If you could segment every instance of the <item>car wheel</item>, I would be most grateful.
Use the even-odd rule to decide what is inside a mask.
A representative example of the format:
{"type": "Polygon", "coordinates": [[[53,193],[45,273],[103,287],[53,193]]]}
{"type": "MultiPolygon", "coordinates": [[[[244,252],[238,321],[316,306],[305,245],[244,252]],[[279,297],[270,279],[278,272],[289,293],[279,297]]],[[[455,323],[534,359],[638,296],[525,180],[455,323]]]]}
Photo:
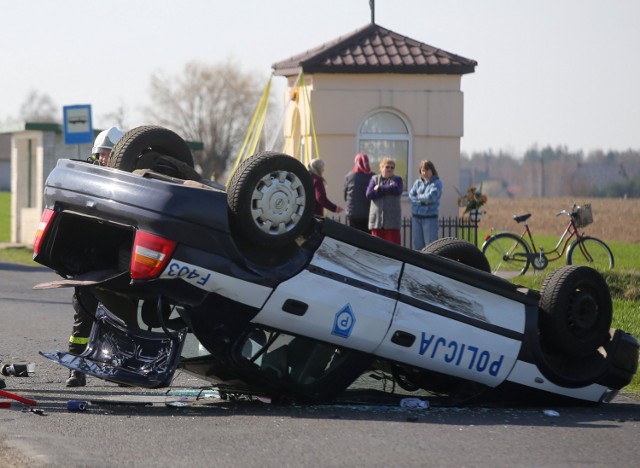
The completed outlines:
{"type": "Polygon", "coordinates": [[[396,364],[391,364],[391,372],[395,382],[403,389],[410,392],[414,392],[420,389],[420,385],[408,369],[400,365],[396,364]]]}
{"type": "Polygon", "coordinates": [[[149,169],[166,175],[183,179],[192,179],[199,181],[200,177],[194,169],[193,156],[186,142],[179,135],[168,129],[157,126],[141,126],[128,131],[112,149],[107,166],[129,172],[139,169],[149,169]]]}
{"type": "Polygon", "coordinates": [[[549,275],[543,284],[539,306],[540,310],[540,330],[544,342],[560,353],[576,357],[584,357],[594,353],[597,349],[608,341],[612,317],[612,302],[609,289],[603,277],[597,271],[585,266],[563,266],[549,275]]]}
{"type": "Polygon", "coordinates": [[[433,254],[459,262],[466,265],[486,272],[491,272],[488,260],[480,250],[473,244],[465,240],[454,238],[441,238],[427,245],[421,252],[433,254]]]}
{"type": "Polygon", "coordinates": [[[288,155],[272,152],[263,152],[243,161],[234,173],[229,184],[227,199],[237,233],[243,236],[246,240],[263,245],[280,246],[290,243],[306,229],[313,215],[315,197],[311,175],[301,162],[288,155]]]}

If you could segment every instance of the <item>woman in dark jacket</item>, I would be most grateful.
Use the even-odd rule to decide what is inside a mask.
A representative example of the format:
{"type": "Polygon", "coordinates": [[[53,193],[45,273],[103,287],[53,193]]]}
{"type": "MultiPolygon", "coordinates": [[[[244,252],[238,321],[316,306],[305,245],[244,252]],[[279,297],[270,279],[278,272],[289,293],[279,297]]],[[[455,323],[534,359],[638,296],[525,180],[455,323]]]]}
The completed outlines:
{"type": "Polygon", "coordinates": [[[345,176],[344,191],[344,199],[346,202],[346,216],[348,225],[355,228],[368,233],[368,221],[370,206],[370,201],[366,196],[366,190],[373,174],[370,168],[368,156],[364,152],[359,152],[355,157],[355,164],[353,169],[345,176]]]}

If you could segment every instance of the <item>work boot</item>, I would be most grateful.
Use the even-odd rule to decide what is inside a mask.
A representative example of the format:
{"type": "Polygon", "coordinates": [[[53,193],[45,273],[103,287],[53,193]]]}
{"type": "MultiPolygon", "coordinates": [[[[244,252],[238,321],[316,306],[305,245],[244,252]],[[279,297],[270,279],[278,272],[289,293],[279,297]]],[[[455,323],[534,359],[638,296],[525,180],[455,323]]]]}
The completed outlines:
{"type": "Polygon", "coordinates": [[[86,377],[84,373],[75,370],[71,370],[69,377],[66,381],[66,387],[77,387],[86,385],[86,377]]]}

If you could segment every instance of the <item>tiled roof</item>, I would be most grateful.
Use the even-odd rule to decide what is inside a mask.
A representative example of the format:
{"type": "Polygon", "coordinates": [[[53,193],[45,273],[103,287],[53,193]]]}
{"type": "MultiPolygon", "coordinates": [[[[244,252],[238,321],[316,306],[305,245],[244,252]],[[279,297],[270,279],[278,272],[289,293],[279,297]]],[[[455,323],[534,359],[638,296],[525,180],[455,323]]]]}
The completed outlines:
{"type": "Polygon", "coordinates": [[[301,69],[304,73],[338,73],[359,74],[382,73],[431,74],[465,74],[474,72],[477,62],[442,50],[406,37],[384,28],[374,23],[370,23],[346,36],[342,36],[330,42],[272,65],[274,74],[284,76],[296,75],[301,69]]]}

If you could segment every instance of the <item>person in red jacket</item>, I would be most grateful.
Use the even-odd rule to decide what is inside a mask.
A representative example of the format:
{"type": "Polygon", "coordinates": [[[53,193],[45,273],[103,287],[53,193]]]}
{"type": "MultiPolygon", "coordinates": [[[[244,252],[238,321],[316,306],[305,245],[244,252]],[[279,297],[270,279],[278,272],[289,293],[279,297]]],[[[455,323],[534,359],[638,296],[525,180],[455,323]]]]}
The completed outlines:
{"type": "Polygon", "coordinates": [[[343,212],[343,208],[336,205],[328,199],[325,187],[326,182],[323,176],[325,165],[324,161],[320,159],[314,159],[309,162],[307,167],[312,176],[315,193],[315,201],[316,199],[314,215],[324,216],[324,208],[332,212],[339,213],[343,212]]]}

